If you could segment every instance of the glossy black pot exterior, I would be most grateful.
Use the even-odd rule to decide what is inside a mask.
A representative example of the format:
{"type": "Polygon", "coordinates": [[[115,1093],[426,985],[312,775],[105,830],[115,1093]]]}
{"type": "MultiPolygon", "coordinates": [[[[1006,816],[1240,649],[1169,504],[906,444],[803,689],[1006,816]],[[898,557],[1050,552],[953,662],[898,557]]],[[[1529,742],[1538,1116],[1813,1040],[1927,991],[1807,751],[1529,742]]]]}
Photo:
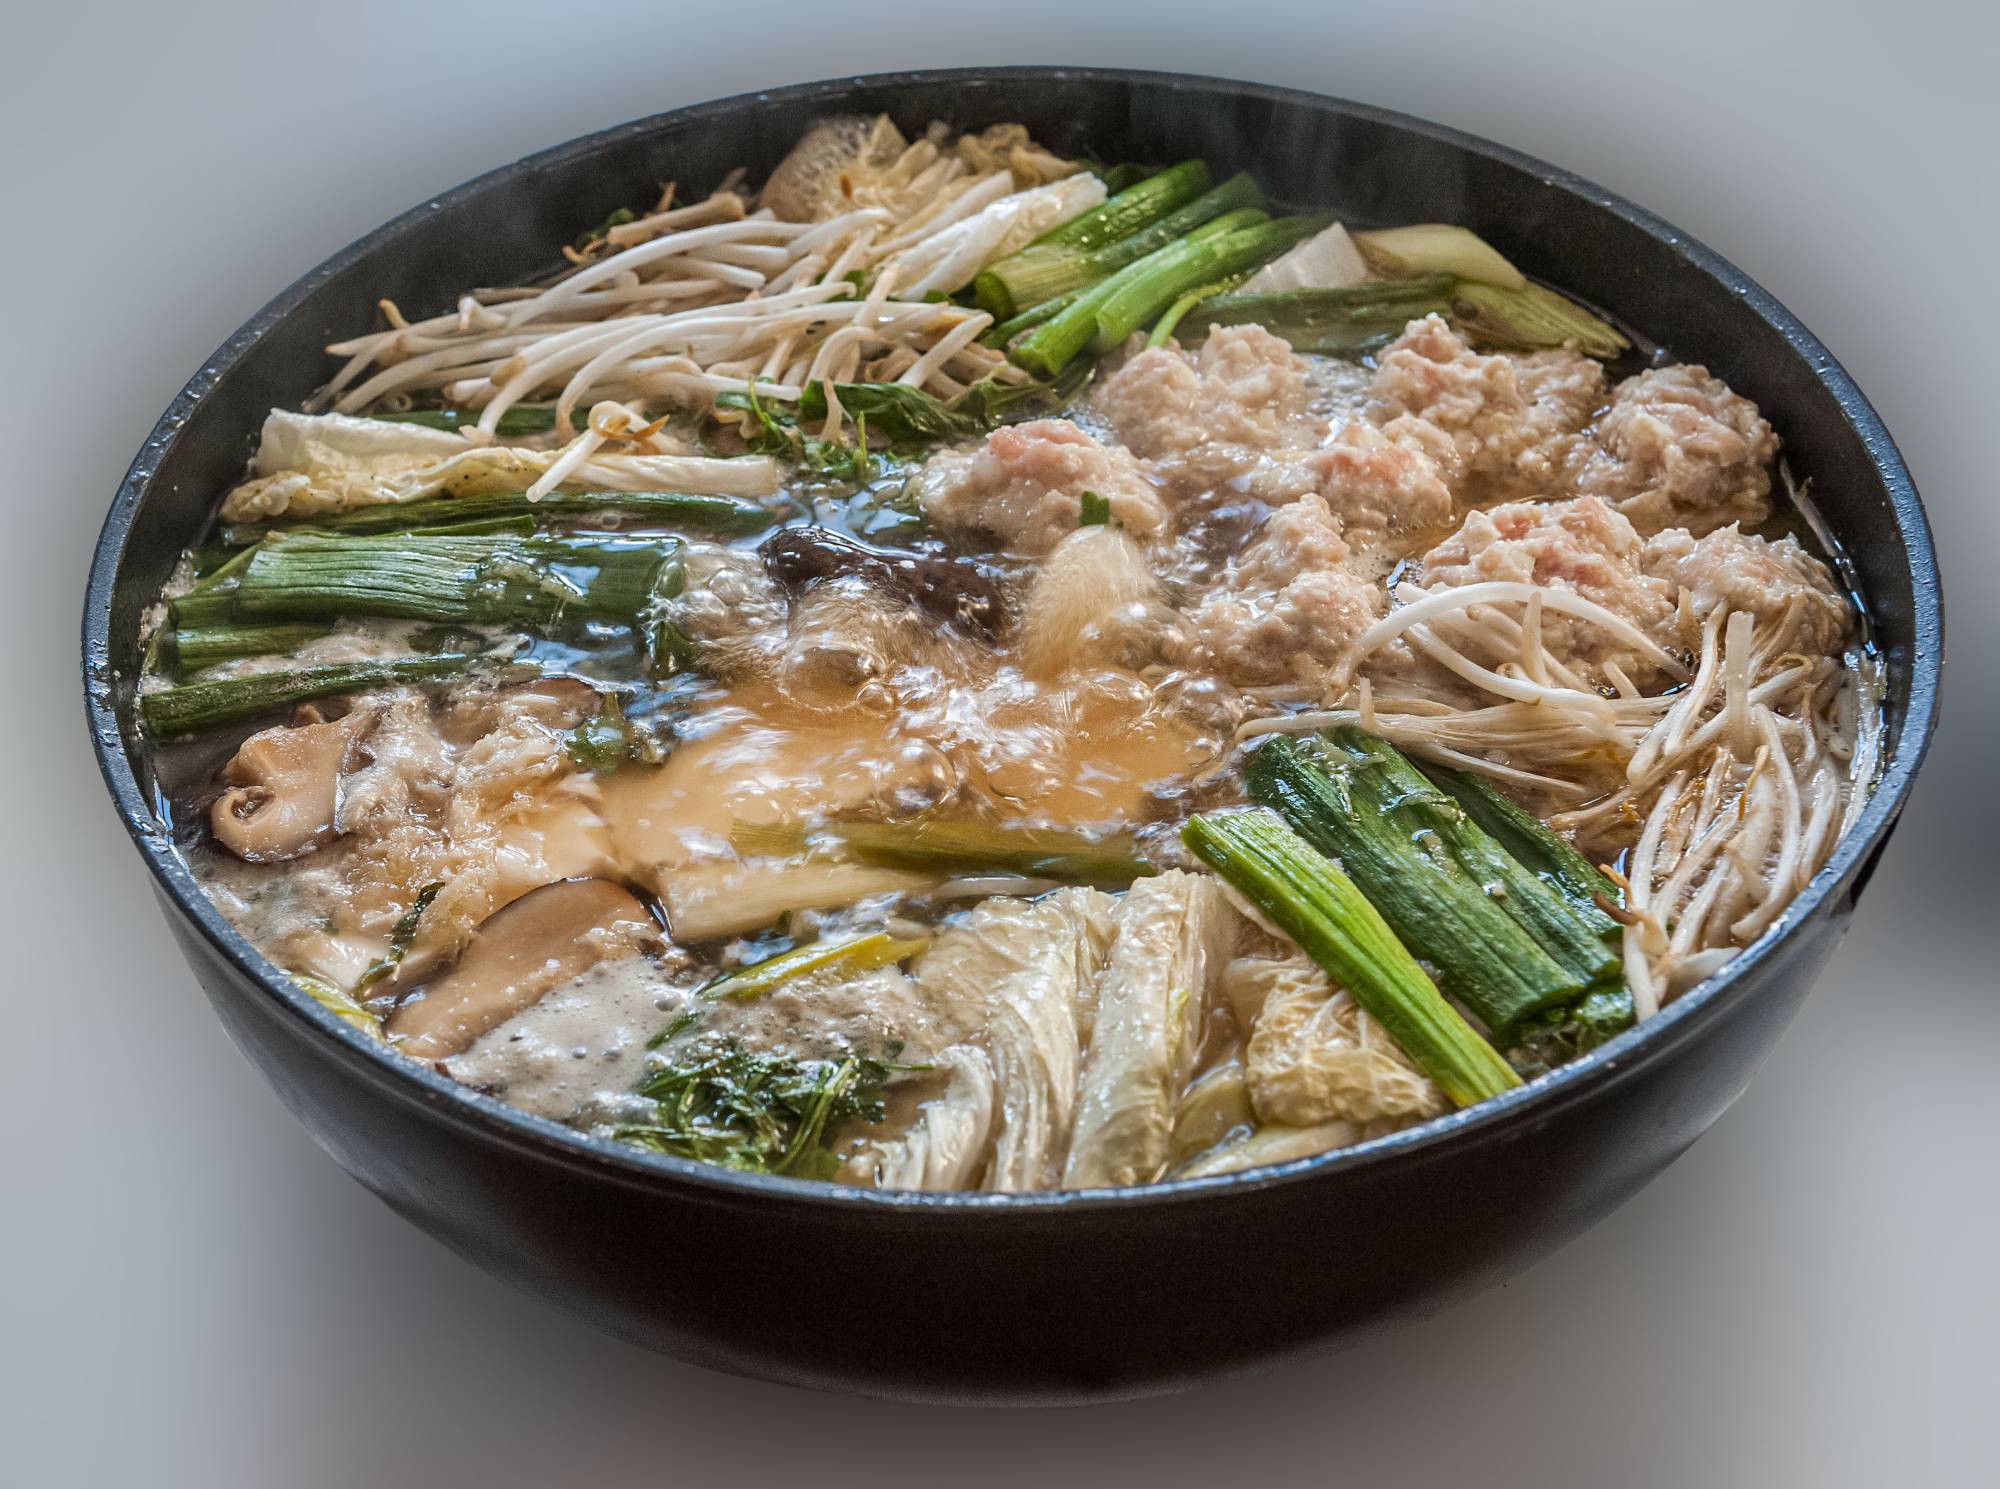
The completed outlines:
{"type": "Polygon", "coordinates": [[[304,278],[221,349],[170,409],[121,488],[98,551],[84,620],[88,708],[107,783],[159,882],[167,917],[229,1032],[329,1153],[390,1204],[480,1265],[633,1341],[713,1366],[787,1381],[917,1397],[1020,1400],[1134,1394],[1338,1341],[1442,1307],[1547,1255],[1608,1213],[1689,1145],[1743,1089],[1836,943],[1908,790],[1935,722],[1943,634],[1934,557],[1908,473],[1860,392],[1809,333],[1730,265],[1632,206],[1536,162],[1421,122],[1283,90],[1164,75],[1030,69],[895,76],[822,84],[712,104],[612,130],[495,172],[403,217],[304,278]],[[733,1175],[592,1142],[398,1062],[296,993],[211,909],[174,854],[128,748],[137,624],[179,550],[196,538],[268,407],[298,402],[323,375],[322,344],[368,324],[379,295],[428,314],[465,286],[535,273],[558,243],[671,176],[699,188],[739,164],[766,171],[814,116],[882,108],[908,126],[1022,121],[1055,149],[1117,159],[1207,158],[1218,169],[1252,168],[1276,197],[1335,208],[1351,219],[1466,222],[1525,268],[1580,293],[1717,373],[1765,408],[1853,563],[1889,672],[1887,765],[1867,814],[1779,926],[1722,977],[1586,1060],[1493,1103],[1342,1153],[1252,1174],[1145,1189],[1041,1197],[897,1196],[733,1175]]]}

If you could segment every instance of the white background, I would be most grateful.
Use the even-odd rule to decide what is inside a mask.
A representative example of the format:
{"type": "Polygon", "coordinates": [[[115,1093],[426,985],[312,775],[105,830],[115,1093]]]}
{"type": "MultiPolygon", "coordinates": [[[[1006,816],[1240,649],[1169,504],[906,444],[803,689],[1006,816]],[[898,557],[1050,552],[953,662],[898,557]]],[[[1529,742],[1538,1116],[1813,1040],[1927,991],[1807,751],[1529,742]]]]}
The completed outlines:
{"type": "Polygon", "coordinates": [[[1404,1483],[1754,1486],[1967,1483],[1993,1467],[1996,1194],[1993,742],[1994,516],[1994,78],[2000,27],[1947,4],[1374,4],[915,4],[273,5],[215,0],[129,7],[46,2],[11,13],[0,141],[5,530],[6,969],[0,1096],[6,1148],[0,1244],[0,1480],[10,1485],[301,1486],[624,1483],[1404,1483]],[[227,1044],[174,951],[90,764],[78,709],[74,634],[88,549],[114,485],[158,413],[210,349],[299,272],[407,205],[510,158],[622,119],[761,86],[888,67],[1038,61],[1177,68],[1297,85],[1423,114],[1530,151],[1639,200],[1735,259],[1819,332],[1883,410],[1925,490],[1949,571],[1953,666],[1945,735],[1845,949],[1748,1096],[1664,1179],[1568,1252],[1456,1312],[1350,1353],[1169,1400],[1033,1413],[925,1409],[824,1397],[712,1376],[615,1344],[488,1280],[389,1214],[316,1150],[227,1044]]]}

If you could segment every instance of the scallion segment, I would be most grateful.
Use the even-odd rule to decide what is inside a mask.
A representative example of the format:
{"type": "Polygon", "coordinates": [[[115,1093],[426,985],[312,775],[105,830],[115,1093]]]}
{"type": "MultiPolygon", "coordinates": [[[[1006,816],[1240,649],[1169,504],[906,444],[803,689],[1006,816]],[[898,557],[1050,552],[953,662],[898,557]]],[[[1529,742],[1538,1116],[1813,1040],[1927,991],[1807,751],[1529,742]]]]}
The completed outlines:
{"type": "Polygon", "coordinates": [[[637,525],[724,536],[741,536],[763,531],[776,523],[778,516],[753,501],[733,497],[663,492],[554,492],[531,503],[524,493],[509,492],[433,498],[407,503],[381,503],[276,528],[242,523],[222,530],[226,543],[252,544],[274,531],[352,536],[414,531],[479,522],[525,519],[535,523],[612,515],[637,525]]]}
{"type": "Polygon", "coordinates": [[[190,672],[225,661],[246,657],[295,652],[299,646],[330,633],[331,625],[321,623],[282,623],[258,625],[205,627],[174,631],[170,638],[175,659],[181,672],[190,672]]]}
{"type": "Polygon", "coordinates": [[[222,586],[175,600],[172,609],[177,625],[207,625],[210,608],[236,620],[370,616],[441,622],[543,627],[564,619],[607,619],[635,623],[663,566],[679,554],[679,541],[671,538],[523,537],[513,534],[463,535],[392,534],[352,536],[300,533],[271,535],[250,552],[249,561],[222,586]]]}
{"type": "Polygon", "coordinates": [[[1339,730],[1308,743],[1280,737],[1267,743],[1252,759],[1245,776],[1253,799],[1278,811],[1311,845],[1339,861],[1409,947],[1438,970],[1440,985],[1503,1039],[1522,1018],[1573,999],[1591,984],[1616,975],[1619,960],[1594,923],[1587,923],[1535,876],[1507,856],[1449,795],[1426,779],[1388,744],[1354,730],[1339,730]]]}
{"type": "Polygon", "coordinates": [[[1409,321],[1431,314],[1450,314],[1454,280],[1446,274],[1415,279],[1366,283],[1342,288],[1314,288],[1255,293],[1224,293],[1196,302],[1180,320],[1189,330],[1182,340],[1190,341],[1218,326],[1257,324],[1284,338],[1298,352],[1325,355],[1353,355],[1378,347],[1400,334],[1409,321]]]}
{"type": "Polygon", "coordinates": [[[1157,318],[1182,295],[1205,284],[1258,266],[1327,224],[1323,217],[1298,217],[1243,224],[1241,213],[1228,213],[1170,245],[1131,264],[1086,291],[1060,313],[1031,332],[1009,351],[1014,361],[1043,376],[1053,376],[1086,349],[1108,353],[1135,330],[1157,318]]]}
{"type": "Polygon", "coordinates": [[[1521,1084],[1515,1072],[1443,996],[1354,881],[1266,809],[1192,818],[1182,829],[1183,842],[1297,944],[1389,1031],[1401,1049],[1459,1106],[1469,1105],[1521,1084]]]}
{"type": "Polygon", "coordinates": [[[1140,230],[1204,193],[1211,182],[1207,165],[1195,158],[1151,175],[1117,192],[1097,207],[1046,232],[1030,246],[1054,245],[1088,249],[1119,240],[1140,230]]]}
{"type": "Polygon", "coordinates": [[[844,857],[879,866],[948,875],[999,874],[1119,888],[1154,872],[1127,833],[1094,835],[1061,829],[1006,825],[969,820],[920,822],[837,822],[813,829],[799,824],[740,825],[731,837],[740,852],[765,855],[795,853],[821,843],[844,857]]]}
{"type": "Polygon", "coordinates": [[[1084,288],[1175,242],[1209,222],[1236,211],[1263,208],[1264,198],[1248,173],[1240,174],[1124,238],[1090,247],[1074,244],[1043,243],[1029,247],[985,269],[973,282],[978,304],[1003,322],[1021,311],[1084,288]]]}
{"type": "Polygon", "coordinates": [[[329,665],[184,684],[142,694],[138,702],[145,726],[155,737],[173,737],[260,717],[311,699],[392,686],[443,682],[457,679],[492,663],[491,659],[467,655],[446,655],[329,665]]]}

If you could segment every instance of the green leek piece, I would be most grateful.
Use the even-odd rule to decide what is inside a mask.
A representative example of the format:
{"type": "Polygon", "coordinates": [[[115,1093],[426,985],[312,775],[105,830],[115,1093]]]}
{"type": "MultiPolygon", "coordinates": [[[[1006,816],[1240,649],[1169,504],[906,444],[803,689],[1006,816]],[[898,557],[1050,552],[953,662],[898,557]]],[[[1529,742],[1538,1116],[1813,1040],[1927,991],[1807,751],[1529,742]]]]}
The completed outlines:
{"type": "Polygon", "coordinates": [[[1483,345],[1522,351],[1567,347],[1597,358],[1613,358],[1630,349],[1630,342],[1613,326],[1562,295],[1532,283],[1515,290],[1465,280],[1459,281],[1453,299],[1453,319],[1469,338],[1483,345]]]}
{"type": "Polygon", "coordinates": [[[1175,242],[1208,222],[1240,210],[1263,208],[1264,198],[1248,173],[1240,174],[1125,237],[1090,248],[1075,244],[1038,244],[1024,249],[986,268],[973,282],[978,305],[1003,321],[1039,304],[1082,289],[1175,242]]]}
{"type": "Polygon", "coordinates": [[[635,525],[722,536],[741,536],[763,531],[778,521],[778,515],[751,501],[735,497],[658,492],[557,492],[531,503],[524,493],[493,493],[370,505],[275,528],[258,524],[239,524],[223,528],[222,539],[233,544],[252,544],[272,532],[362,535],[434,529],[443,524],[526,519],[538,523],[614,515],[635,525]]]}
{"type": "Polygon", "coordinates": [[[838,847],[845,856],[876,866],[941,874],[1004,874],[1121,888],[1156,871],[1138,853],[1131,837],[1123,832],[1100,836],[1052,828],[1011,826],[968,820],[923,822],[838,822],[811,829],[799,824],[739,825],[731,839],[740,852],[763,855],[796,853],[823,839],[838,847]]]}
{"type": "Polygon", "coordinates": [[[1182,340],[1192,341],[1219,325],[1257,324],[1284,338],[1296,352],[1351,356],[1378,347],[1400,334],[1411,319],[1451,312],[1453,281],[1449,276],[1435,275],[1419,279],[1365,283],[1349,287],[1220,294],[1196,304],[1184,320],[1190,331],[1182,340]]]}
{"type": "Polygon", "coordinates": [[[265,625],[229,626],[180,630],[172,633],[171,644],[180,672],[191,672],[224,661],[250,656],[290,654],[307,642],[328,634],[332,626],[322,623],[281,623],[265,625]]]}
{"type": "Polygon", "coordinates": [[[189,683],[140,694],[140,714],[148,731],[159,737],[173,737],[260,717],[311,699],[387,687],[452,681],[496,663],[492,659],[467,655],[441,655],[385,661],[338,664],[189,683]]]}
{"type": "Polygon", "coordinates": [[[1197,158],[1156,173],[1117,192],[1099,206],[1047,231],[1030,246],[1053,245],[1089,249],[1122,239],[1158,220],[1208,189],[1210,178],[1206,164],[1197,158]]]}
{"type": "Polygon", "coordinates": [[[1593,983],[1617,973],[1618,957],[1558,896],[1505,854],[1453,801],[1384,742],[1352,730],[1340,730],[1312,742],[1273,738],[1254,755],[1245,777],[1253,798],[1278,812],[1315,847],[1338,860],[1411,949],[1437,969],[1441,986],[1503,1039],[1523,1017],[1569,1001],[1593,983]]]}
{"type": "Polygon", "coordinates": [[[1521,1084],[1517,1075],[1443,996],[1355,883],[1267,809],[1193,818],[1182,828],[1183,841],[1298,945],[1390,1032],[1400,1048],[1458,1105],[1467,1106],[1521,1084]]]}
{"type": "Polygon", "coordinates": [[[172,603],[176,624],[206,624],[189,616],[189,601],[204,609],[220,600],[230,617],[244,620],[376,616],[441,622],[545,627],[567,619],[600,618],[634,623],[651,595],[656,575],[680,550],[677,538],[651,538],[393,534],[346,536],[300,533],[270,535],[249,552],[249,560],[222,588],[198,591],[172,603]]]}
{"type": "Polygon", "coordinates": [[[1112,349],[1140,325],[1154,320],[1185,292],[1262,264],[1326,225],[1324,217],[1298,217],[1241,225],[1238,213],[1228,213],[1170,245],[1135,262],[1085,291],[1063,311],[1033,330],[1009,351],[1013,360],[1042,376],[1052,377],[1088,348],[1101,354],[1112,349]]]}
{"type": "Polygon", "coordinates": [[[700,990],[700,998],[745,1001],[765,995],[783,983],[831,972],[848,979],[904,962],[929,946],[928,938],[897,939],[879,931],[836,942],[813,943],[783,952],[715,979],[700,990]]]}

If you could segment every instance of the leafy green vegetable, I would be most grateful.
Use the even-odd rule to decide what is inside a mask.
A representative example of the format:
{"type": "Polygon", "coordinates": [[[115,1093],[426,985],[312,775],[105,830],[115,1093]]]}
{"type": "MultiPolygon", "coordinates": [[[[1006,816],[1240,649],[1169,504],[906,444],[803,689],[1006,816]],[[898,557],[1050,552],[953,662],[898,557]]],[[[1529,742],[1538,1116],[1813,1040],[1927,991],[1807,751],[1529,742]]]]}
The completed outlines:
{"type": "Polygon", "coordinates": [[[837,1164],[823,1144],[831,1126],[848,1118],[876,1124],[886,1118],[883,1090],[897,1072],[910,1068],[895,1063],[896,1048],[883,1059],[852,1052],[838,1059],[812,1060],[749,1052],[729,1042],[703,1041],[646,1076],[638,1092],[656,1104],[649,1121],[616,1128],[618,1138],[656,1152],[745,1171],[815,1178],[830,1178],[837,1164]]]}
{"type": "MultiPolygon", "coordinates": [[[[898,383],[848,383],[834,385],[841,406],[851,416],[866,419],[868,429],[894,446],[922,446],[965,438],[983,432],[977,418],[960,412],[922,389],[898,383]]],[[[803,422],[823,420],[829,411],[826,384],[816,381],[806,386],[798,403],[798,419],[803,422]]]]}
{"type": "Polygon", "coordinates": [[[356,984],[355,992],[363,992],[393,974],[401,964],[415,938],[423,916],[443,887],[442,883],[433,883],[423,887],[393,930],[388,951],[365,970],[356,984]]]}
{"type": "Polygon", "coordinates": [[[770,455],[831,479],[863,483],[874,475],[874,463],[868,451],[865,428],[853,442],[807,437],[797,426],[797,416],[782,416],[760,397],[754,381],[746,392],[726,391],[715,395],[716,406],[742,411],[748,415],[744,428],[745,445],[754,453],[770,455]]]}
{"type": "Polygon", "coordinates": [[[629,730],[618,695],[607,691],[602,696],[602,703],[598,714],[570,731],[565,740],[565,752],[583,770],[600,775],[614,772],[628,758],[629,730]]]}

